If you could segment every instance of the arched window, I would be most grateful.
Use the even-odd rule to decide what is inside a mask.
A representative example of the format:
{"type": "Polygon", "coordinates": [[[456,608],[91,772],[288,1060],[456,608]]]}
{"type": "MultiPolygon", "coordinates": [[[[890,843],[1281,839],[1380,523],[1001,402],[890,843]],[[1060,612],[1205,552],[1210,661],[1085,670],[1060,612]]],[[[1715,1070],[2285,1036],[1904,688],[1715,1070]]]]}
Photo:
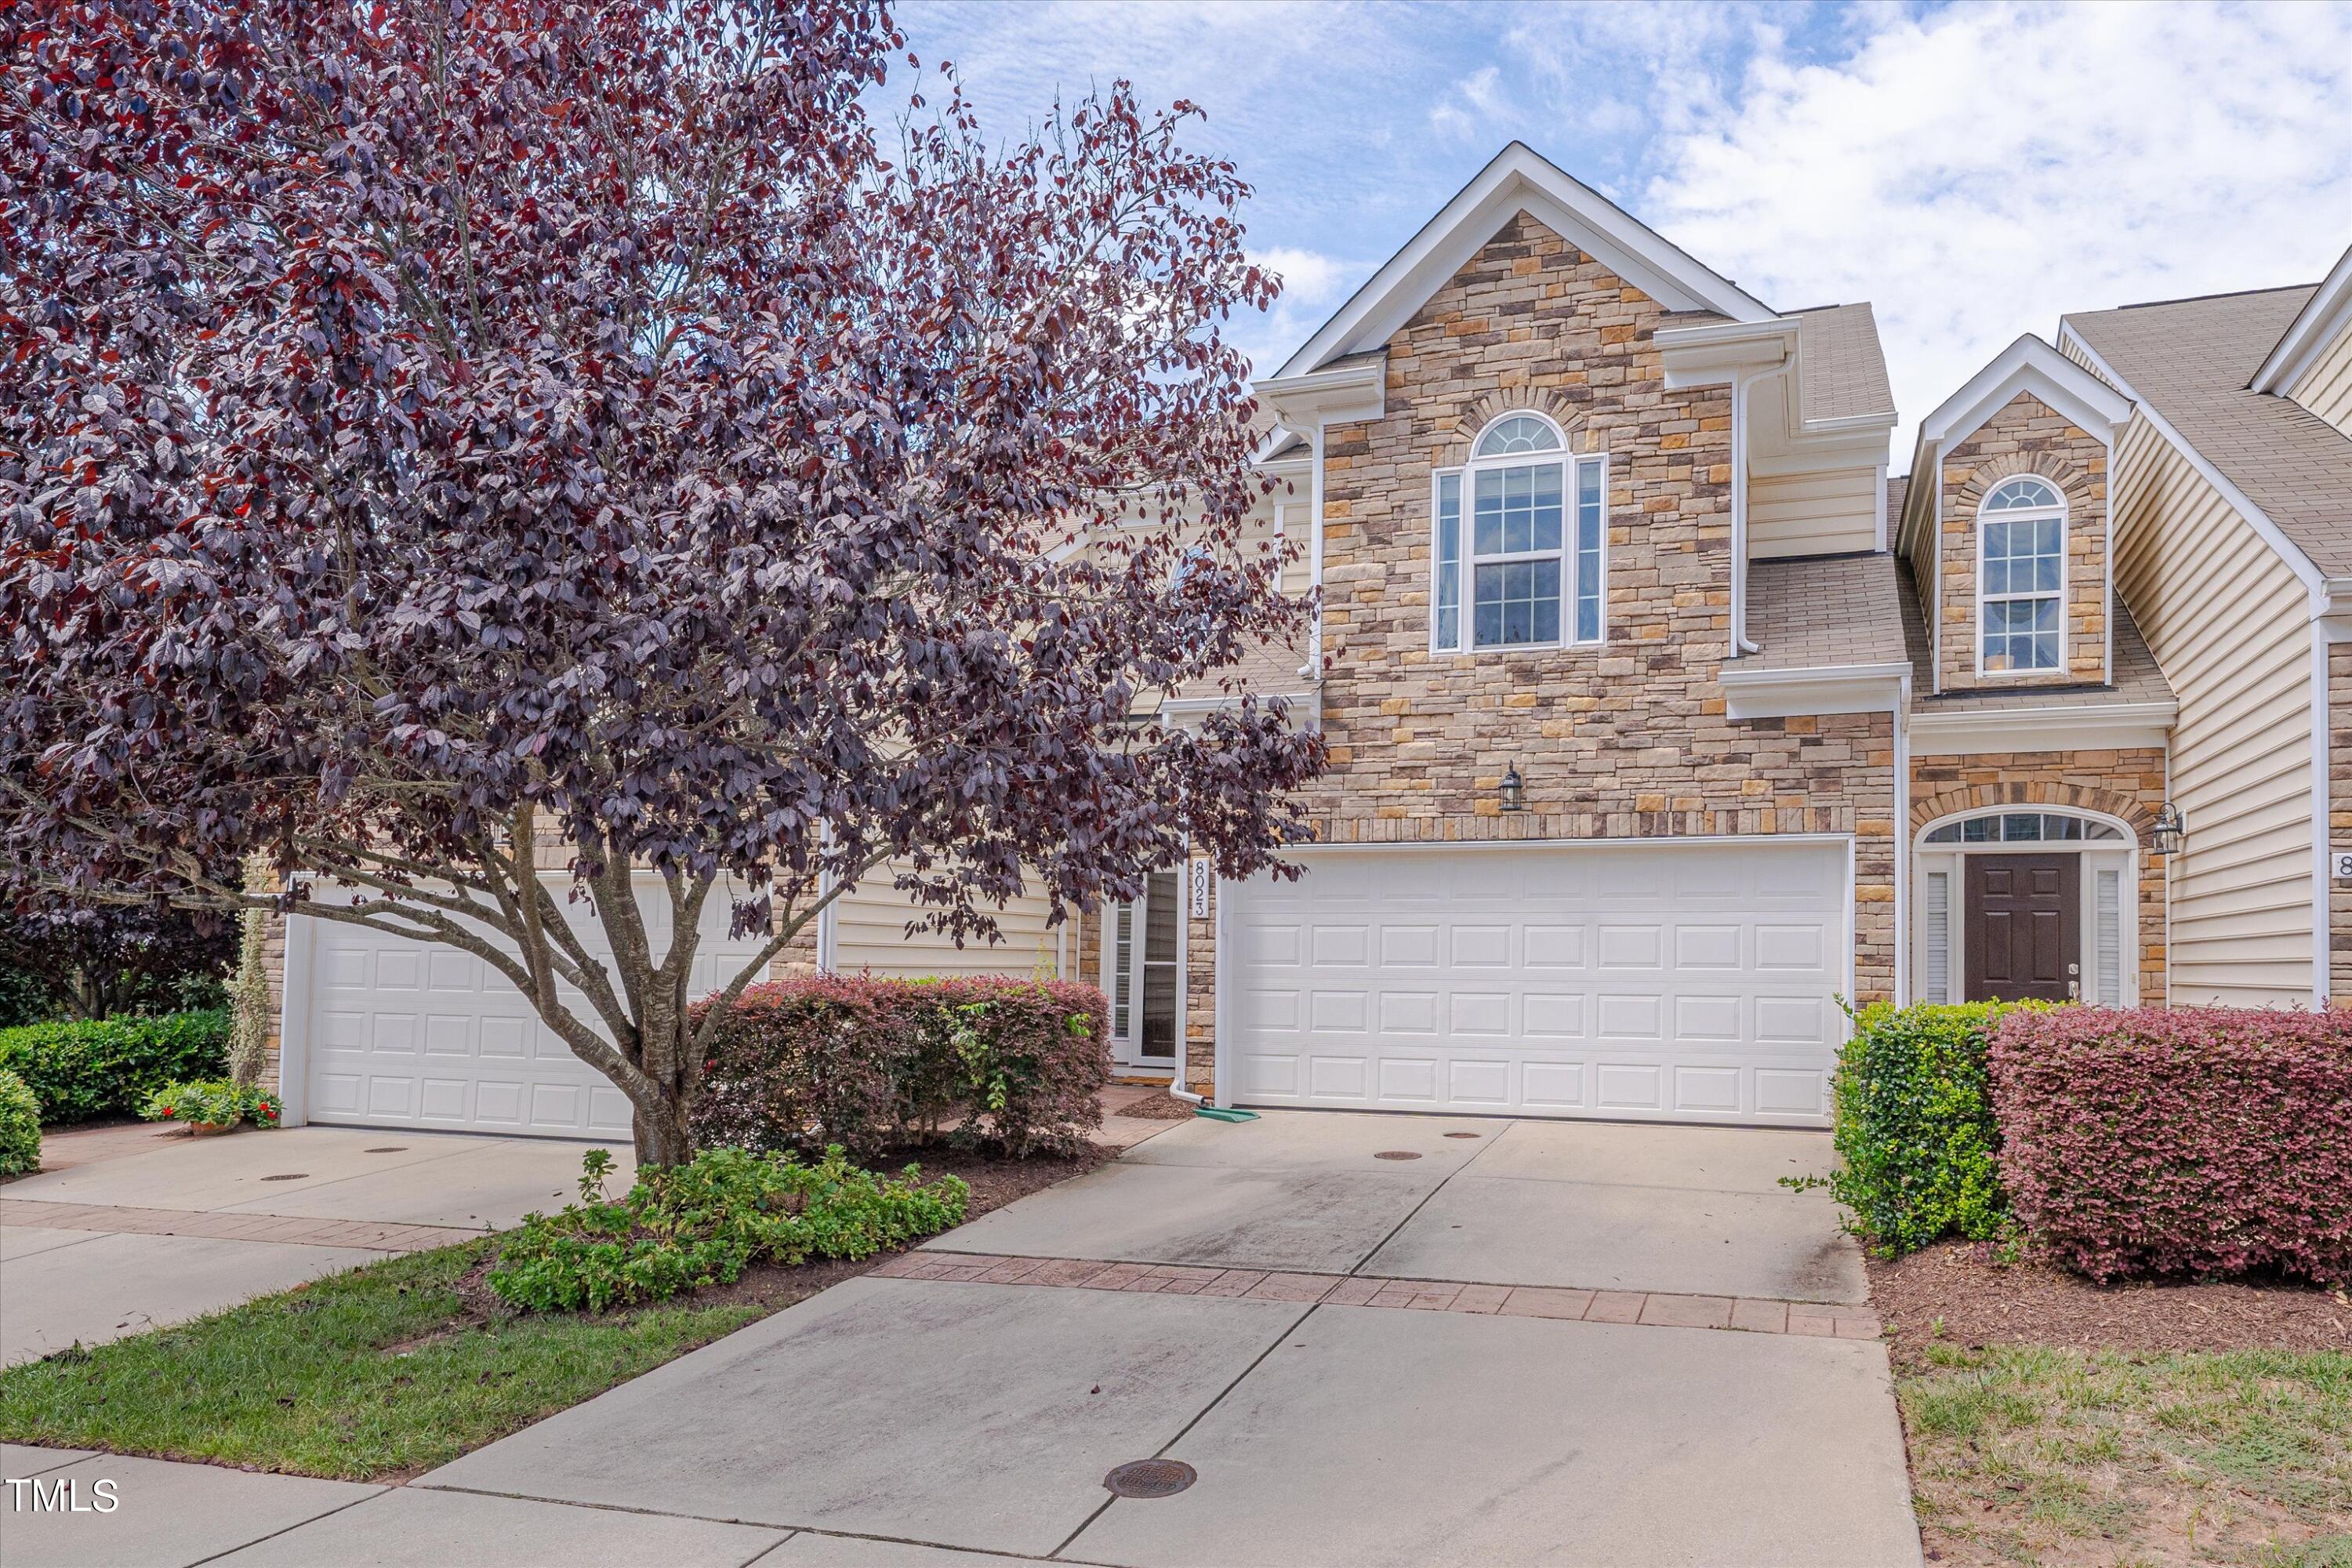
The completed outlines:
{"type": "Polygon", "coordinates": [[[2037,476],[2022,475],[2005,479],[1992,489],[1979,505],[1979,672],[1985,674],[2022,674],[2058,670],[2063,667],[2063,592],[2066,512],[2063,498],[2053,485],[2037,476]]]}
{"type": "Polygon", "coordinates": [[[1500,416],[1481,432],[1464,468],[1438,472],[1433,482],[1432,647],[1442,653],[1596,642],[1603,638],[1603,456],[1570,456],[1558,426],[1540,414],[1519,412],[1500,416]]]}

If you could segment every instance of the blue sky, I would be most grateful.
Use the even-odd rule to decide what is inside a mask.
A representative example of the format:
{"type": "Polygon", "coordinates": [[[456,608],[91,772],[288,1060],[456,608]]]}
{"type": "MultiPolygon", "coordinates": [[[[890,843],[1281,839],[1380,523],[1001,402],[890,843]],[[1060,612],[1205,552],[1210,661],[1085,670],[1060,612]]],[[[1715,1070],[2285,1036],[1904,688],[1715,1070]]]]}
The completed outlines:
{"type": "Polygon", "coordinates": [[[1895,468],[1906,468],[1913,424],[2020,331],[2053,335],[2061,311],[2317,279],[2352,238],[2352,4],[2019,5],[1622,4],[1360,4],[1336,0],[1040,0],[1036,4],[915,1],[895,13],[922,62],[955,61],[992,135],[1017,136],[1064,94],[1125,76],[1149,104],[1189,98],[1209,112],[1192,142],[1234,158],[1257,192],[1244,216],[1254,249],[1285,274],[1289,289],[1272,314],[1236,324],[1234,336],[1270,371],[1496,151],[1519,138],[1779,309],[1867,299],[1876,307],[1901,413],[1895,468]]]}

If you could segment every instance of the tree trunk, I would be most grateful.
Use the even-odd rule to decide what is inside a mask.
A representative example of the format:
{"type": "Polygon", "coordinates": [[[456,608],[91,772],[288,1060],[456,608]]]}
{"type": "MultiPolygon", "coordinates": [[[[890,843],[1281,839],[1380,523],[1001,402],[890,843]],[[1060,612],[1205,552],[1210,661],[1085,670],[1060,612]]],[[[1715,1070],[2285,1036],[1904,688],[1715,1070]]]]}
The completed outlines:
{"type": "Polygon", "coordinates": [[[683,1098],[666,1085],[662,1092],[663,1104],[650,1110],[642,1104],[636,1106],[632,1119],[635,1162],[639,1167],[680,1165],[691,1162],[695,1152],[683,1098]]]}

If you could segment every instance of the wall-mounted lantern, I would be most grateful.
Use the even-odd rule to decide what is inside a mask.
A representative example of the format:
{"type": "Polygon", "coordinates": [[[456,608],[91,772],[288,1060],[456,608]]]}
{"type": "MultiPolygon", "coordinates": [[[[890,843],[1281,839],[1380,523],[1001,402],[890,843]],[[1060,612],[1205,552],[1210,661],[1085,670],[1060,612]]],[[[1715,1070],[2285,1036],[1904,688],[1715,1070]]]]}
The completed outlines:
{"type": "Polygon", "coordinates": [[[2185,820],[2176,805],[2168,801],[2162,805],[2156,818],[2150,838],[2150,852],[2157,857],[2166,857],[2176,853],[2181,848],[2185,837],[2185,820]]]}
{"type": "Polygon", "coordinates": [[[1514,763],[1508,769],[1501,781],[1499,788],[1499,809],[1504,812],[1517,812],[1525,810],[1524,780],[1514,763]]]}

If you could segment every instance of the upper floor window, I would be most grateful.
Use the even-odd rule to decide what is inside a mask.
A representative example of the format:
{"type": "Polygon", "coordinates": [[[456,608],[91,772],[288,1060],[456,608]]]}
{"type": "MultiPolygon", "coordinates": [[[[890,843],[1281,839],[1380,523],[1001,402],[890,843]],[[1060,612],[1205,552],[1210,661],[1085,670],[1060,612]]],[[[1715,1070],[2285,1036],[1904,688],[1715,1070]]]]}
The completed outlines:
{"type": "Polygon", "coordinates": [[[1979,505],[1979,671],[1990,674],[2038,672],[2061,668],[2063,616],[2062,595],[2066,510],[2062,497],[2049,482],[2032,476],[2021,476],[2000,482],[1979,505]]]}
{"type": "Polygon", "coordinates": [[[1600,641],[1603,634],[1603,458],[1570,456],[1556,426],[1541,416],[1523,413],[1502,416],[1480,435],[1467,465],[1435,475],[1433,552],[1433,648],[1442,652],[1600,641]]]}

